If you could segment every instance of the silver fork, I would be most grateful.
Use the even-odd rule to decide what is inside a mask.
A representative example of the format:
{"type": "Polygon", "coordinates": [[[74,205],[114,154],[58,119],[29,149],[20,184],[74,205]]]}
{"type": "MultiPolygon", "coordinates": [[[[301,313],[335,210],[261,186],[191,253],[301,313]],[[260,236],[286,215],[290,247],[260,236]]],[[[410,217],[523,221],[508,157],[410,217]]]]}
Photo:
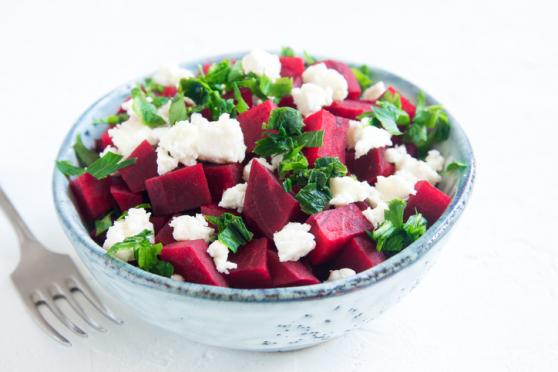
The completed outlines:
{"type": "Polygon", "coordinates": [[[12,224],[19,238],[21,256],[19,264],[11,275],[12,281],[32,316],[46,332],[50,337],[67,346],[71,346],[71,342],[59,332],[47,319],[39,309],[40,305],[49,310],[60,322],[77,335],[87,338],[87,333],[72,321],[61,309],[57,302],[65,299],[75,313],[81,317],[87,324],[98,331],[105,332],[105,328],[87,314],[74,295],[80,292],[91,304],[95,308],[107,318],[117,324],[123,323],[114,313],[103,304],[86,283],[71,258],[67,255],[52,252],[46,248],[36,239],[22,219],[0,186],[0,206],[12,224]]]}

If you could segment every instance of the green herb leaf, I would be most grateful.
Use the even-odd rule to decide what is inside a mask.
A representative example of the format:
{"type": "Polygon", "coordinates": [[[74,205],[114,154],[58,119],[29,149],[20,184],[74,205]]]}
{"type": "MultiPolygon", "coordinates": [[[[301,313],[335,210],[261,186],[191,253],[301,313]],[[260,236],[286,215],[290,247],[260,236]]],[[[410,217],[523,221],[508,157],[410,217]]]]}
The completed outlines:
{"type": "Polygon", "coordinates": [[[66,160],[56,161],[56,165],[59,171],[61,171],[64,175],[68,177],[75,176],[79,176],[85,173],[85,169],[80,167],[78,167],[70,163],[70,162],[66,160]]]}
{"type": "Polygon", "coordinates": [[[304,132],[298,136],[296,141],[299,146],[312,148],[319,147],[323,144],[324,130],[320,130],[318,131],[310,131],[304,132]]]}
{"type": "Polygon", "coordinates": [[[282,56],[289,57],[293,57],[295,56],[295,52],[294,51],[291,47],[285,46],[284,45],[281,49],[280,54],[282,56]]]}
{"type": "Polygon", "coordinates": [[[331,199],[331,193],[328,188],[320,188],[317,183],[309,183],[300,190],[295,197],[299,202],[302,211],[309,215],[322,211],[327,205],[331,199]]]}
{"type": "Polygon", "coordinates": [[[132,89],[131,95],[133,100],[132,108],[136,114],[141,120],[144,124],[152,128],[167,124],[166,123],[165,120],[158,115],[156,106],[148,101],[145,94],[140,88],[137,87],[132,89]]]}
{"type": "Polygon", "coordinates": [[[402,135],[397,125],[408,125],[410,121],[408,114],[391,103],[386,101],[379,101],[372,111],[374,115],[375,119],[377,119],[383,128],[393,135],[402,135]]]}
{"type": "Polygon", "coordinates": [[[353,67],[352,70],[363,92],[365,90],[372,85],[373,81],[372,77],[372,73],[366,65],[362,65],[359,67],[353,67]]]}
{"type": "Polygon", "coordinates": [[[396,91],[392,93],[390,90],[386,90],[382,96],[381,99],[382,101],[386,101],[392,104],[401,110],[402,106],[400,93],[396,91]]]}
{"type": "Polygon", "coordinates": [[[385,211],[384,216],[385,216],[385,220],[390,221],[395,228],[401,228],[403,225],[403,219],[406,202],[400,199],[393,199],[389,204],[389,209],[385,211]]]}
{"type": "Polygon", "coordinates": [[[412,242],[416,240],[426,232],[427,222],[425,218],[419,213],[418,213],[409,217],[403,226],[403,229],[406,233],[408,241],[412,242]]]}
{"type": "Polygon", "coordinates": [[[231,65],[229,60],[225,59],[217,63],[212,64],[209,69],[203,80],[210,85],[216,85],[223,84],[227,83],[228,79],[231,69],[231,65]]]}
{"type": "Polygon", "coordinates": [[[105,155],[94,162],[88,167],[87,166],[86,172],[90,174],[94,177],[98,179],[103,179],[120,169],[130,166],[136,162],[136,158],[131,158],[121,161],[124,156],[110,152],[107,152],[105,155]]]}
{"type": "Polygon", "coordinates": [[[243,97],[237,84],[235,83],[232,84],[233,88],[234,96],[237,102],[236,105],[236,109],[238,113],[242,113],[248,110],[249,108],[248,104],[246,102],[243,97]]]}
{"type": "Polygon", "coordinates": [[[306,65],[311,65],[315,64],[317,60],[306,51],[304,51],[303,54],[304,60],[306,65]]]}
{"type": "Polygon", "coordinates": [[[143,86],[145,90],[148,94],[156,93],[157,94],[161,94],[164,90],[164,85],[158,83],[152,78],[146,78],[144,81],[143,86]]]}
{"type": "Polygon", "coordinates": [[[282,107],[273,110],[270,115],[268,122],[264,129],[266,129],[279,131],[279,133],[290,136],[300,135],[302,132],[303,122],[302,117],[300,111],[290,107],[282,107]]]}
{"type": "Polygon", "coordinates": [[[239,247],[248,243],[253,237],[253,233],[248,230],[242,218],[242,217],[226,212],[219,216],[214,216],[204,215],[205,219],[216,227],[218,231],[218,240],[226,246],[234,253],[236,253],[239,247]]]}
{"type": "Polygon", "coordinates": [[[201,80],[197,78],[190,78],[186,79],[181,79],[179,84],[180,90],[185,96],[190,98],[198,105],[204,105],[208,101],[209,95],[212,90],[206,83],[201,80]]]}
{"type": "Polygon", "coordinates": [[[86,166],[91,164],[99,158],[99,155],[94,151],[87,148],[83,143],[79,134],[76,137],[76,141],[73,147],[75,153],[77,158],[81,165],[86,166]]]}
{"type": "Polygon", "coordinates": [[[97,237],[99,236],[108,230],[112,225],[112,218],[115,212],[113,211],[108,212],[106,215],[99,219],[95,220],[94,225],[95,223],[95,236],[97,237]]]}
{"type": "Polygon", "coordinates": [[[184,99],[184,95],[182,93],[178,93],[172,100],[169,109],[169,124],[173,125],[178,122],[183,121],[188,119],[188,114],[186,106],[184,99]]]}
{"type": "Polygon", "coordinates": [[[462,162],[456,161],[449,163],[446,167],[445,172],[447,173],[454,172],[458,172],[466,170],[468,166],[467,164],[462,162]]]}
{"type": "Polygon", "coordinates": [[[129,115],[126,113],[122,113],[118,114],[110,115],[104,118],[98,119],[93,120],[93,124],[97,125],[98,124],[103,124],[116,125],[126,121],[129,119],[129,115]]]}

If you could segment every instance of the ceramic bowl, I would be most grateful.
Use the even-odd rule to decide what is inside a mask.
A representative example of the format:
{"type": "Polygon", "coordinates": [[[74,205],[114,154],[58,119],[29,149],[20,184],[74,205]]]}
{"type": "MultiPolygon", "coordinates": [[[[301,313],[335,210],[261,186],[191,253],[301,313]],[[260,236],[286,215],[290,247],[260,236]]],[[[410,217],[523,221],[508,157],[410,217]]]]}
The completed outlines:
{"type": "MultiPolygon", "coordinates": [[[[465,172],[445,179],[440,185],[441,189],[453,196],[450,206],[441,217],[419,240],[381,264],[347,279],[310,286],[286,288],[245,290],[210,286],[176,281],[145,272],[133,266],[107,256],[102,248],[92,240],[77,211],[70,195],[67,178],[55,170],[53,180],[53,194],[55,207],[63,228],[84,264],[101,286],[146,321],[167,330],[178,333],[191,340],[206,344],[235,349],[265,351],[284,351],[308,347],[339,336],[363,325],[380,315],[413,289],[432,265],[445,242],[448,234],[461,215],[469,198],[474,180],[475,164],[472,149],[464,132],[456,119],[449,115],[452,126],[450,138],[438,148],[442,153],[455,160],[463,161],[469,165],[465,172]]],[[[72,146],[77,134],[81,134],[84,143],[91,146],[105,128],[92,125],[93,119],[113,114],[129,92],[131,83],[117,88],[101,98],[85,111],[68,133],[59,151],[58,159],[75,161],[72,146]]],[[[405,95],[414,98],[420,89],[408,81],[387,71],[370,66],[376,80],[381,80],[399,89],[405,95]]],[[[223,57],[236,58],[244,54],[236,54],[183,63],[183,67],[196,71],[197,65],[218,60],[223,57]]],[[[434,104],[439,103],[426,93],[427,103],[434,104]]]]}

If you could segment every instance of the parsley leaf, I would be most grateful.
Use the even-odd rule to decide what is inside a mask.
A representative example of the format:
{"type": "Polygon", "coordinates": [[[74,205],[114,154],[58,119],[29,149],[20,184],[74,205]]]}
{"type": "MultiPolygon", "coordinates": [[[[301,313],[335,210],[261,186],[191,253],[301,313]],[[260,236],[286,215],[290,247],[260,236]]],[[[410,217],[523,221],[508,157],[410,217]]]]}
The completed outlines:
{"type": "Polygon", "coordinates": [[[148,101],[144,92],[138,87],[132,89],[131,96],[133,100],[132,109],[145,125],[154,128],[166,124],[165,120],[160,116],[158,115],[156,106],[148,101]]]}
{"type": "Polygon", "coordinates": [[[73,147],[75,153],[78,160],[81,165],[87,166],[91,164],[100,157],[95,151],[94,151],[87,148],[83,143],[79,134],[76,137],[75,143],[73,147]]]}
{"type": "Polygon", "coordinates": [[[464,171],[466,168],[467,170],[468,165],[465,163],[457,161],[456,161],[449,163],[446,167],[445,171],[446,173],[464,171]]]}
{"type": "Polygon", "coordinates": [[[59,171],[61,171],[64,175],[68,177],[75,176],[79,176],[85,173],[85,169],[80,167],[78,167],[70,163],[70,162],[66,160],[56,161],[56,165],[59,171]]]}
{"type": "Polygon", "coordinates": [[[182,93],[178,93],[172,100],[169,109],[169,124],[173,125],[178,122],[183,121],[188,119],[188,113],[184,99],[184,95],[182,93]]]}
{"type": "Polygon", "coordinates": [[[360,86],[362,91],[366,90],[366,89],[372,85],[373,81],[372,77],[372,73],[366,65],[362,65],[358,67],[354,67],[351,69],[360,86]]]}
{"type": "Polygon", "coordinates": [[[99,219],[95,220],[94,224],[95,226],[95,236],[97,237],[99,236],[108,230],[112,225],[112,218],[115,212],[113,211],[108,212],[106,215],[99,219]]]}
{"type": "Polygon", "coordinates": [[[86,172],[90,174],[94,177],[100,180],[105,178],[111,174],[123,168],[124,168],[136,163],[136,158],[131,158],[121,161],[124,156],[110,152],[107,152],[104,156],[100,158],[91,164],[86,168],[86,172]]]}
{"type": "Polygon", "coordinates": [[[289,57],[293,57],[295,56],[295,52],[294,51],[291,47],[285,46],[284,45],[281,49],[280,54],[282,56],[289,57]]]}
{"type": "Polygon", "coordinates": [[[239,247],[248,243],[253,238],[254,234],[248,230],[242,218],[242,217],[226,212],[219,216],[214,216],[204,215],[205,219],[216,227],[218,231],[218,240],[225,245],[234,253],[236,253],[239,247]]]}
{"type": "Polygon", "coordinates": [[[133,250],[135,259],[141,269],[163,276],[170,277],[174,271],[172,264],[164,261],[160,261],[158,257],[161,252],[163,247],[161,243],[154,244],[149,240],[153,233],[147,229],[138,234],[127,238],[123,241],[115,244],[105,253],[113,258],[119,250],[133,250]]]}
{"type": "Polygon", "coordinates": [[[126,121],[129,119],[129,115],[126,113],[122,113],[118,114],[110,115],[104,118],[99,119],[95,119],[93,122],[94,125],[103,124],[116,125],[126,121]]]}

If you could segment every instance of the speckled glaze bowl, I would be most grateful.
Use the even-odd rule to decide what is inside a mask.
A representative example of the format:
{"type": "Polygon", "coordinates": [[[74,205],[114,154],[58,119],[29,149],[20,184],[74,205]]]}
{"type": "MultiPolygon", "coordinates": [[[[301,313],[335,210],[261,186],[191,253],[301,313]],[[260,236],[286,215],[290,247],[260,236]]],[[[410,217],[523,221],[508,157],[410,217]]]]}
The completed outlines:
{"type": "MultiPolygon", "coordinates": [[[[368,322],[381,314],[413,289],[432,265],[446,240],[448,234],[461,215],[469,198],[474,180],[475,166],[472,149],[464,132],[455,119],[450,115],[452,130],[449,140],[438,148],[450,159],[466,162],[469,166],[465,172],[445,179],[440,185],[441,189],[453,196],[450,206],[436,223],[418,240],[406,249],[377,266],[346,279],[317,285],[288,288],[241,290],[180,282],[154,275],[105,255],[105,251],[91,239],[79,216],[69,192],[68,179],[55,169],[53,180],[54,203],[64,230],[85,265],[104,288],[146,321],[165,329],[178,333],[191,340],[206,344],[235,349],[262,351],[284,351],[308,347],[339,336],[368,322]]],[[[58,159],[75,161],[72,146],[77,134],[81,134],[84,144],[92,146],[104,128],[92,125],[93,119],[107,116],[115,111],[128,94],[131,84],[127,84],[110,92],[88,108],[69,131],[59,151],[58,159]]],[[[371,67],[376,80],[381,80],[400,89],[406,96],[415,97],[420,89],[408,81],[382,69],[371,67]]],[[[237,54],[204,59],[183,64],[187,69],[196,70],[198,65],[226,58],[238,58],[244,54],[237,54]]],[[[427,94],[427,103],[439,103],[427,94]]]]}

